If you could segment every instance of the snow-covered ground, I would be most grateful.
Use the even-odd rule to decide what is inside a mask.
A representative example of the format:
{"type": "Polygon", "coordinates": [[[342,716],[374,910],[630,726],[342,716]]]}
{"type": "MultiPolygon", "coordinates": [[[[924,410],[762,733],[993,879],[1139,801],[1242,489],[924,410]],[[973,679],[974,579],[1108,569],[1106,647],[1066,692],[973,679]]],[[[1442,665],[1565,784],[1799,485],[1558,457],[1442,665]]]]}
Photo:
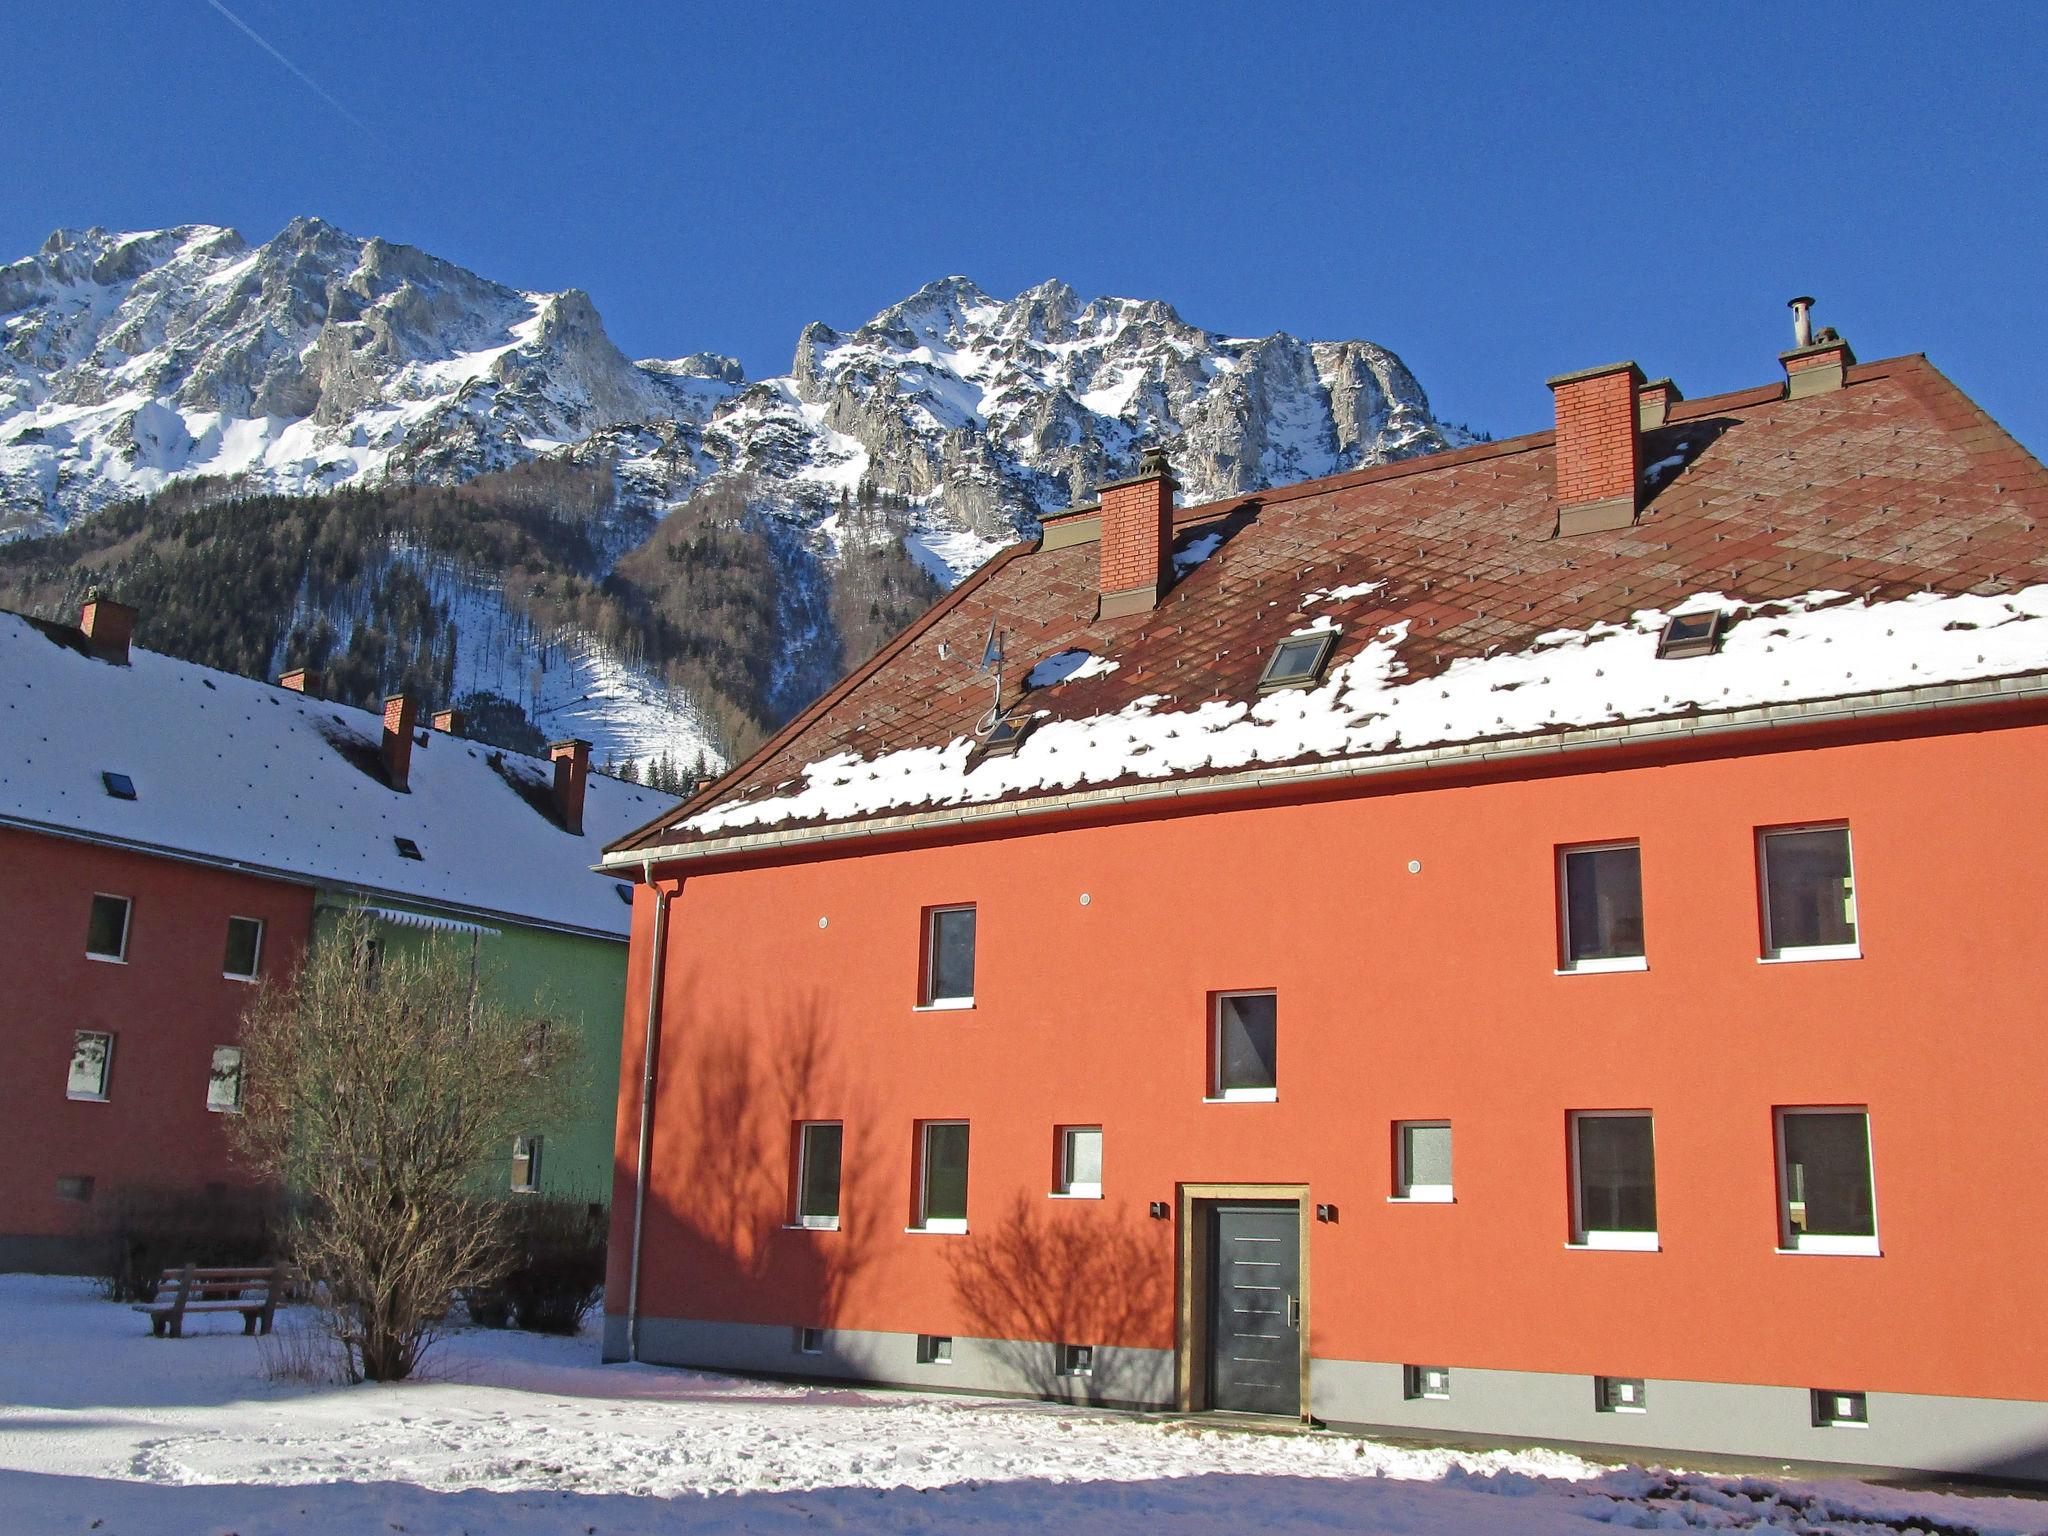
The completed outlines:
{"type": "MultiPolygon", "coordinates": [[[[2048,1529],[2048,1504],[2015,1497],[1907,1492],[1845,1481],[1807,1484],[1601,1467],[1556,1451],[1458,1452],[1393,1446],[1331,1434],[1263,1433],[1116,1414],[932,1394],[778,1385],[656,1368],[597,1364],[597,1342],[471,1330],[442,1343],[425,1380],[391,1387],[308,1386],[269,1379],[277,1344],[240,1337],[238,1317],[201,1319],[184,1340],[154,1340],[140,1315],[99,1300],[82,1281],[0,1276],[0,1533],[92,1532],[110,1536],[263,1536],[279,1533],[554,1536],[850,1530],[1103,1533],[1155,1529],[1204,1536],[1333,1531],[1449,1536],[1491,1531],[1587,1536],[1603,1527],[2008,1536],[2048,1529]]],[[[281,1334],[305,1324],[286,1313],[281,1334]]]]}

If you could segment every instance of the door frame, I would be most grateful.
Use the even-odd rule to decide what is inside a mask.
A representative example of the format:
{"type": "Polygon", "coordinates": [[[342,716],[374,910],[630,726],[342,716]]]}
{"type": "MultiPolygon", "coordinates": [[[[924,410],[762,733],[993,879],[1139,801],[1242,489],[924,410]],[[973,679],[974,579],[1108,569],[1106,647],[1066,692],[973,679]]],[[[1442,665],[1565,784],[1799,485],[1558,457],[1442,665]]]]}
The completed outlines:
{"type": "Polygon", "coordinates": [[[1178,1292],[1176,1352],[1177,1402],[1181,1413],[1209,1411],[1208,1357],[1213,1269],[1211,1213],[1218,1202],[1294,1203],[1299,1237],[1299,1321],[1300,1419],[1310,1421],[1310,1296],[1309,1187],[1305,1184],[1182,1183],[1178,1187],[1178,1292]]]}

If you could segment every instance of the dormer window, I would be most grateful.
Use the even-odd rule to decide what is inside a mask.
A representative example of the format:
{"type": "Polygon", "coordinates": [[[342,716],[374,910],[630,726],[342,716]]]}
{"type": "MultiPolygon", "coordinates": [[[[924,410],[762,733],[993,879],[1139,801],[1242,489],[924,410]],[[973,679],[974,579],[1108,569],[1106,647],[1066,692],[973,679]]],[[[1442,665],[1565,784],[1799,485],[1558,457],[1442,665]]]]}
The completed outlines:
{"type": "Polygon", "coordinates": [[[1712,654],[1717,648],[1723,627],[1724,615],[1718,611],[1674,614],[1664,626],[1659,639],[1656,654],[1659,659],[1678,659],[1712,654]]]}
{"type": "Polygon", "coordinates": [[[1275,647],[1259,683],[1260,692],[1287,688],[1312,686],[1319,678],[1333,646],[1338,631],[1332,628],[1290,636],[1275,647]]]}

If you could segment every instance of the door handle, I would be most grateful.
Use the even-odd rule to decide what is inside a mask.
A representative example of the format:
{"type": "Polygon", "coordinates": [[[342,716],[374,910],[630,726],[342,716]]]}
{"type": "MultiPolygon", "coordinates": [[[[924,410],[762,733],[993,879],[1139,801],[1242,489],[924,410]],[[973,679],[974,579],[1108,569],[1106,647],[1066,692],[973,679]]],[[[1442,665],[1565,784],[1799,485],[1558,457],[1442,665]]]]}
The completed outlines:
{"type": "Polygon", "coordinates": [[[1289,1295],[1287,1307],[1288,1325],[1291,1329],[1299,1330],[1300,1325],[1300,1300],[1298,1296],[1289,1295]]]}

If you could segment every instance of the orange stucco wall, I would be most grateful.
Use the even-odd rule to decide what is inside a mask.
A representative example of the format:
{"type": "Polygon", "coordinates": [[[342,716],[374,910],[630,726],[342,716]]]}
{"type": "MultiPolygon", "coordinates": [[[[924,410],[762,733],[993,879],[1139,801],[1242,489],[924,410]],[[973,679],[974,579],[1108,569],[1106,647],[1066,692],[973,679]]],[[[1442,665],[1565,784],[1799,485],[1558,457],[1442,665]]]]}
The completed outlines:
{"type": "MultiPolygon", "coordinates": [[[[1174,1341],[1174,1224],[1146,1216],[1182,1182],[1305,1183],[1340,1219],[1312,1227],[1310,1337],[1317,1357],[1790,1385],[1842,1380],[1875,1391],[2048,1398],[2048,1345],[2035,1321],[2048,1232],[2040,1101],[2048,1070],[2039,871],[2048,866],[2048,726],[2014,724],[1969,733],[1864,741],[1251,809],[689,875],[673,901],[642,1291],[645,1315],[1170,1347],[1174,1341]],[[1882,1257],[1778,1254],[1773,1106],[1868,1104],[1882,1257]],[[1754,830],[1813,819],[1851,825],[1862,959],[1761,965],[1754,830]],[[1653,1111],[1661,1252],[1569,1250],[1566,1114],[1599,1107],[1653,1111]],[[1640,838],[1649,967],[1641,973],[1556,975],[1558,846],[1640,838]],[[1270,986],[1279,992],[1279,1101],[1205,1105],[1207,994],[1270,986]],[[908,1235],[915,1121],[972,1122],[969,1233],[908,1235]],[[977,1006],[970,1012],[914,1012],[921,908],[959,901],[978,905],[977,1006]],[[844,1230],[788,1231],[792,1120],[845,1120],[844,1230]],[[1389,1204],[1392,1121],[1443,1117],[1454,1123],[1455,1204],[1389,1204]],[[1050,1199],[1054,1126],[1105,1126],[1105,1196],[1099,1203],[1050,1199]]],[[[641,890],[629,985],[610,1307],[624,1310],[651,901],[641,890]]]]}
{"type": "Polygon", "coordinates": [[[90,1228],[123,1184],[198,1190],[210,1183],[247,1182],[230,1163],[221,1115],[205,1109],[212,1049],[237,1040],[239,1018],[254,988],[221,975],[229,916],[258,917],[265,923],[259,974],[279,977],[297,963],[309,933],[313,902],[311,889],[68,840],[0,828],[0,881],[7,931],[0,952],[0,1125],[5,1127],[10,1171],[0,1183],[0,1237],[66,1237],[90,1228]],[[116,1035],[108,1100],[73,1101],[65,1093],[75,1030],[105,1030],[116,1035]],[[133,903],[125,964],[86,958],[90,903],[95,892],[129,897],[133,903]],[[56,1180],[74,1174],[96,1181],[89,1205],[56,1198],[56,1180]]]}

